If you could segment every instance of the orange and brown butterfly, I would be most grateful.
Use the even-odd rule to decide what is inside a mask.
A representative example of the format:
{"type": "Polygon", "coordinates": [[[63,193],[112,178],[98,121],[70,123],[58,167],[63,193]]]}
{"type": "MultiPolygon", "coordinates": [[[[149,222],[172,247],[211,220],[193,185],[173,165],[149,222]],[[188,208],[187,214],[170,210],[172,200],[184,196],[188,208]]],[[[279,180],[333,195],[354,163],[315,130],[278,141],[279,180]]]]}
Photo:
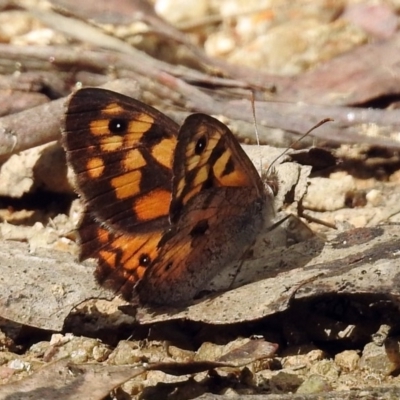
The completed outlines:
{"type": "Polygon", "coordinates": [[[216,119],[204,114],[193,114],[186,119],[181,127],[159,111],[137,100],[104,89],[86,88],[73,93],[68,103],[63,134],[63,141],[68,163],[76,175],[76,189],[84,201],[85,212],[78,230],[80,241],[80,259],[93,258],[99,260],[95,275],[100,284],[121,294],[126,300],[138,299],[141,304],[161,305],[184,304],[191,301],[225,265],[240,258],[254,241],[258,233],[273,215],[272,194],[265,187],[254,166],[228,128],[216,119]]]}

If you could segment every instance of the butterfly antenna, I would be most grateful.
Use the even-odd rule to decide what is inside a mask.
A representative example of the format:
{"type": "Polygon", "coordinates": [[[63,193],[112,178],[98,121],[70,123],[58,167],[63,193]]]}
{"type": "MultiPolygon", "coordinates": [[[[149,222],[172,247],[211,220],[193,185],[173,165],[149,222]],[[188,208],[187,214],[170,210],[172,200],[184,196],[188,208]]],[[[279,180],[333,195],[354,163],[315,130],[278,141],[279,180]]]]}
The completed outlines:
{"type": "Polygon", "coordinates": [[[335,121],[331,118],[326,118],[320,121],[299,138],[296,140],[288,147],[278,156],[272,161],[267,170],[265,174],[267,177],[270,174],[274,164],[275,164],[277,160],[283,156],[298,143],[311,133],[311,132],[319,127],[325,123],[335,121]]]}
{"type": "MultiPolygon", "coordinates": [[[[256,140],[258,148],[260,148],[260,139],[257,125],[255,107],[255,97],[254,92],[255,91],[251,90],[251,99],[252,113],[254,126],[255,130],[256,140]]],[[[260,152],[260,161],[259,159],[260,165],[260,175],[262,172],[262,157],[260,152]]]]}

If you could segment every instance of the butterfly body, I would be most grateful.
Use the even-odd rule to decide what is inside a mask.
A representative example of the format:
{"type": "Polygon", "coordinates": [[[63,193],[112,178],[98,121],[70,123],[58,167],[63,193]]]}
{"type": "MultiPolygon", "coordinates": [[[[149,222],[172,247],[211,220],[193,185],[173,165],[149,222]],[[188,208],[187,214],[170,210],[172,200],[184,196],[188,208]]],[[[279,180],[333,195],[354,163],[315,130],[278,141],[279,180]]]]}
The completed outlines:
{"type": "Polygon", "coordinates": [[[229,263],[239,260],[251,245],[264,225],[269,223],[273,214],[272,195],[264,186],[255,168],[228,128],[212,117],[202,114],[193,114],[187,118],[181,128],[158,111],[136,100],[105,90],[87,88],[72,94],[66,115],[63,144],[67,152],[67,160],[77,176],[77,190],[84,200],[86,211],[79,228],[82,259],[92,257],[98,260],[96,279],[103,285],[131,300],[137,298],[140,303],[159,305],[184,304],[191,301],[218,272],[229,263]]]}

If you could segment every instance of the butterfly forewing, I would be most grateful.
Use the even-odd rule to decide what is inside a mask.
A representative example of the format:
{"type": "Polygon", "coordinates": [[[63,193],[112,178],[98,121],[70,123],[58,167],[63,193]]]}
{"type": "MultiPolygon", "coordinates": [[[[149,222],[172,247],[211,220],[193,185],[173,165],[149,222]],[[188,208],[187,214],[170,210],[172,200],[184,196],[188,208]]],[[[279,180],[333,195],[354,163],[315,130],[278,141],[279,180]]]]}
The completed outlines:
{"type": "Polygon", "coordinates": [[[256,169],[235,138],[229,128],[214,118],[204,114],[193,114],[186,119],[180,130],[179,137],[173,165],[173,193],[170,211],[171,220],[176,223],[183,208],[193,196],[208,188],[215,187],[254,187],[261,197],[264,191],[263,184],[256,169]]]}
{"type": "Polygon", "coordinates": [[[65,119],[64,146],[67,152],[67,158],[76,175],[77,190],[82,196],[87,206],[96,219],[112,229],[128,232],[150,232],[166,225],[171,193],[172,165],[178,127],[172,120],[156,110],[134,99],[104,89],[86,88],[74,93],[69,102],[65,119]]]}

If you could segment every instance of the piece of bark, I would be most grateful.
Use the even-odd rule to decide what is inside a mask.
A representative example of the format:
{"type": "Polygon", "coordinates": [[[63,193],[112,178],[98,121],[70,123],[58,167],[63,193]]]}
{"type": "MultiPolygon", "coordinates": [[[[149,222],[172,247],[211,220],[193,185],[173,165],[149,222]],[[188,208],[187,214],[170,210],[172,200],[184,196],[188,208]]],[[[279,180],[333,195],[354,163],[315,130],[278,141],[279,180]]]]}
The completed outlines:
{"type": "MultiPolygon", "coordinates": [[[[319,139],[318,145],[327,144],[360,143],[395,149],[400,148],[400,143],[396,134],[400,128],[400,110],[364,109],[353,107],[308,104],[302,103],[284,103],[255,101],[255,107],[258,125],[279,128],[298,135],[306,132],[320,121],[326,118],[330,118],[334,121],[323,124],[309,134],[310,137],[319,139]],[[367,131],[369,126],[371,131],[367,131]]],[[[252,115],[251,104],[246,100],[232,100],[222,104],[214,103],[215,112],[231,118],[251,122],[252,115]]],[[[260,139],[262,143],[268,143],[268,131],[260,130],[260,139]]],[[[207,105],[202,105],[200,110],[207,113],[207,105]]]]}
{"type": "Polygon", "coordinates": [[[50,100],[44,94],[38,93],[29,93],[18,91],[0,90],[0,116],[8,115],[16,113],[48,102],[50,100]]]}

